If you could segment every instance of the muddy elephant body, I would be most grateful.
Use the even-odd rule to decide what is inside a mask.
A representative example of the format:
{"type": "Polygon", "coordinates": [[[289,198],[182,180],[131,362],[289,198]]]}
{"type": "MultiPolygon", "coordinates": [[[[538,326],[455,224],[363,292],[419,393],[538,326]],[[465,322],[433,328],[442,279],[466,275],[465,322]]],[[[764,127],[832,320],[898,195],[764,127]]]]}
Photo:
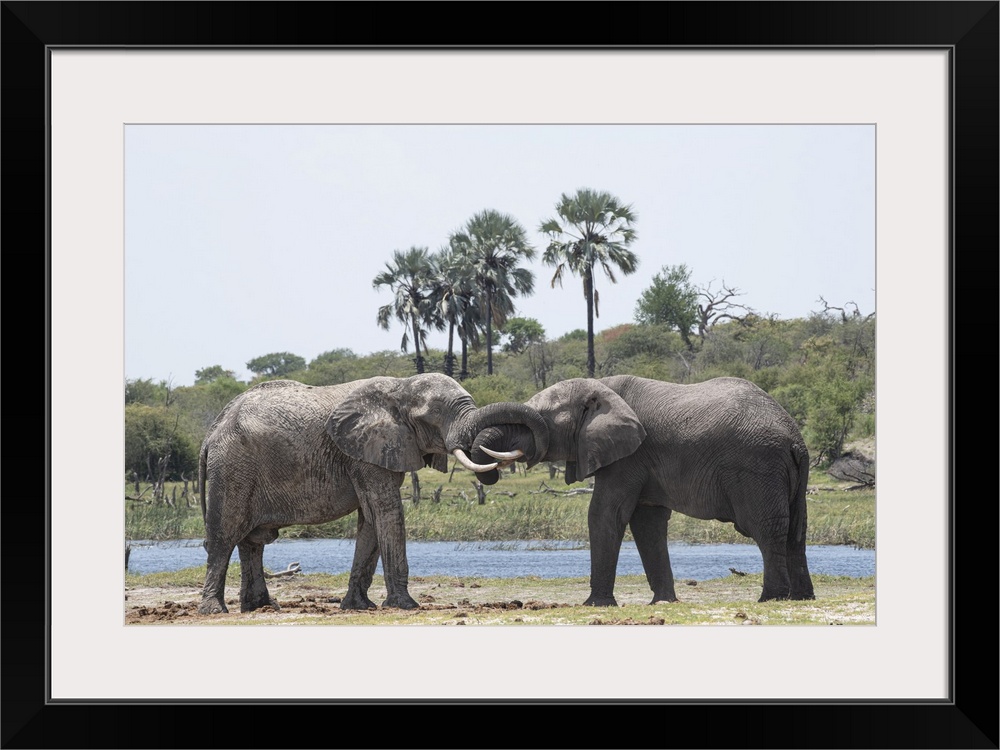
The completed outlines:
{"type": "MultiPolygon", "coordinates": [[[[279,529],[289,525],[325,523],[358,511],[356,547],[347,591],[341,606],[346,609],[375,608],[367,594],[381,555],[387,594],[383,606],[414,608],[418,606],[409,594],[403,509],[399,490],[406,472],[429,466],[447,472],[447,454],[455,453],[474,472],[491,468],[495,463],[476,466],[466,458],[474,435],[490,422],[489,410],[477,409],[470,395],[452,379],[436,373],[403,378],[377,377],[339,385],[315,387],[288,380],[263,382],[236,397],[218,416],[201,446],[199,471],[208,563],[200,613],[227,612],[223,585],[232,551],[238,547],[241,565],[240,610],[249,611],[267,605],[278,607],[266,588],[262,559],[264,545],[277,539],[279,529]]],[[[506,411],[500,419],[516,421],[519,417],[506,411]]]]}
{"type": "Polygon", "coordinates": [[[519,427],[489,428],[476,437],[471,458],[489,458],[483,447],[505,450],[518,449],[541,460],[565,460],[567,484],[594,476],[594,489],[588,515],[591,558],[591,594],[586,603],[601,606],[616,604],[613,592],[618,558],[626,526],[632,532],[653,596],[652,602],[677,600],[667,545],[668,522],[673,510],[692,517],[733,523],[738,532],[755,540],[763,556],[764,580],[760,600],[815,598],[805,552],[808,452],[796,423],[776,401],[755,385],[739,378],[719,378],[697,384],[683,385],[624,375],[599,379],[572,379],[550,386],[525,403],[542,414],[550,430],[548,449],[540,456],[532,443],[532,436],[519,427]]]}

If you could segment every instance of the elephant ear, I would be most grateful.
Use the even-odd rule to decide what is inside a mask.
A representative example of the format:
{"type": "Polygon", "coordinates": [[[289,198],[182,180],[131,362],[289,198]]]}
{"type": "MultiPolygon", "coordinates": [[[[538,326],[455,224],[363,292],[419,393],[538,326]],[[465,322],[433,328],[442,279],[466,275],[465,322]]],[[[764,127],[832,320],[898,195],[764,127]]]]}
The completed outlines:
{"type": "MultiPolygon", "coordinates": [[[[593,474],[599,469],[635,452],[646,436],[646,432],[633,410],[619,395],[602,384],[594,383],[594,389],[588,395],[584,404],[577,439],[577,457],[575,471],[577,482],[593,474]]],[[[567,475],[570,466],[567,462],[567,475]]]]}
{"type": "Polygon", "coordinates": [[[397,472],[415,471],[423,467],[425,463],[414,434],[401,410],[393,388],[381,383],[371,383],[358,388],[334,409],[326,424],[326,430],[340,450],[353,458],[397,472]]]}
{"type": "Polygon", "coordinates": [[[569,485],[583,480],[582,479],[578,480],[577,475],[577,466],[576,461],[566,461],[565,465],[564,474],[565,483],[569,485]]]}
{"type": "Polygon", "coordinates": [[[426,467],[430,467],[442,473],[448,473],[448,457],[443,454],[436,454],[425,454],[423,457],[424,464],[426,467]]]}

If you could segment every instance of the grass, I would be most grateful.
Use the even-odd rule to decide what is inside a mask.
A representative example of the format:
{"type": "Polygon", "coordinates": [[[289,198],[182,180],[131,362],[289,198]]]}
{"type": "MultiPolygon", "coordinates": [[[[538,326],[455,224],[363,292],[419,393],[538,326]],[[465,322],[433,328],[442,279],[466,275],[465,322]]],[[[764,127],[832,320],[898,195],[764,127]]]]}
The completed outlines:
{"type": "MultiPolygon", "coordinates": [[[[451,478],[427,468],[419,472],[422,500],[414,506],[410,481],[407,477],[401,488],[409,540],[443,541],[586,540],[589,494],[562,495],[551,493],[588,487],[586,481],[566,487],[561,477],[551,481],[543,464],[523,473],[504,473],[500,481],[487,489],[486,503],[480,506],[471,473],[460,470],[451,478]],[[440,502],[433,502],[433,492],[441,487],[440,502]]],[[[809,479],[807,544],[842,544],[865,548],[875,548],[875,489],[851,490],[849,483],[836,481],[824,472],[814,469],[809,479]]],[[[204,537],[204,529],[200,507],[187,507],[186,500],[174,506],[126,501],[126,538],[160,540],[204,537]]],[[[749,543],[731,525],[673,514],[670,523],[669,539],[694,543],[749,543]]],[[[282,538],[355,538],[357,526],[355,513],[322,525],[288,527],[281,530],[282,538]]],[[[167,495],[173,490],[168,482],[167,495]]]]}
{"type": "Polygon", "coordinates": [[[181,502],[173,506],[162,503],[153,503],[126,501],[125,512],[125,527],[126,539],[170,540],[175,539],[204,538],[204,526],[200,507],[187,507],[186,503],[181,502]]]}

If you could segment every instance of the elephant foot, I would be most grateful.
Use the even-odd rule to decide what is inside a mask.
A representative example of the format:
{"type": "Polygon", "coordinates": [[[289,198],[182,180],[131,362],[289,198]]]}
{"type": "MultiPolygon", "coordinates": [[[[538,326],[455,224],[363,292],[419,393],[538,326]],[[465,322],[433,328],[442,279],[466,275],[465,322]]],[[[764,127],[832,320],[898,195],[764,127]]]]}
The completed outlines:
{"type": "Polygon", "coordinates": [[[275,610],[279,610],[282,609],[275,598],[267,597],[267,599],[262,601],[247,602],[241,601],[241,612],[252,612],[265,606],[269,606],[275,610]]]}
{"type": "Polygon", "coordinates": [[[198,614],[209,614],[228,613],[228,609],[222,601],[213,598],[203,600],[198,607],[198,614]]]}
{"type": "Polygon", "coordinates": [[[366,594],[349,590],[342,600],[341,605],[341,610],[372,610],[377,609],[377,605],[368,598],[366,594]]]}
{"type": "Polygon", "coordinates": [[[616,599],[612,596],[600,596],[592,595],[584,602],[583,606],[606,607],[612,606],[617,607],[618,605],[616,599]]]}
{"type": "Polygon", "coordinates": [[[815,600],[814,590],[811,578],[808,574],[793,576],[790,586],[790,593],[789,598],[795,600],[815,600]]]}
{"type": "Polygon", "coordinates": [[[407,593],[402,594],[390,594],[383,603],[383,608],[390,607],[404,609],[419,609],[419,604],[407,593]]]}
{"type": "Polygon", "coordinates": [[[679,601],[675,594],[666,594],[664,595],[654,595],[650,603],[651,605],[660,602],[666,602],[671,603],[679,601]]]}
{"type": "Polygon", "coordinates": [[[771,592],[764,590],[757,602],[763,602],[775,600],[786,600],[789,598],[788,591],[786,590],[782,592],[771,592]]]}

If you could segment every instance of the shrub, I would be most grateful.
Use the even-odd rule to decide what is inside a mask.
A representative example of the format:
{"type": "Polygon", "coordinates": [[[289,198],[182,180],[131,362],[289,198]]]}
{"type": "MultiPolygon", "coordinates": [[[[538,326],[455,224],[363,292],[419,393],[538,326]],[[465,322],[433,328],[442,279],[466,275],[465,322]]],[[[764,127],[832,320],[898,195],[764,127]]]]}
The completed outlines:
{"type": "Polygon", "coordinates": [[[479,407],[498,402],[523,402],[530,398],[535,392],[530,383],[513,379],[501,374],[495,374],[465,379],[461,384],[471,395],[479,407]]]}

